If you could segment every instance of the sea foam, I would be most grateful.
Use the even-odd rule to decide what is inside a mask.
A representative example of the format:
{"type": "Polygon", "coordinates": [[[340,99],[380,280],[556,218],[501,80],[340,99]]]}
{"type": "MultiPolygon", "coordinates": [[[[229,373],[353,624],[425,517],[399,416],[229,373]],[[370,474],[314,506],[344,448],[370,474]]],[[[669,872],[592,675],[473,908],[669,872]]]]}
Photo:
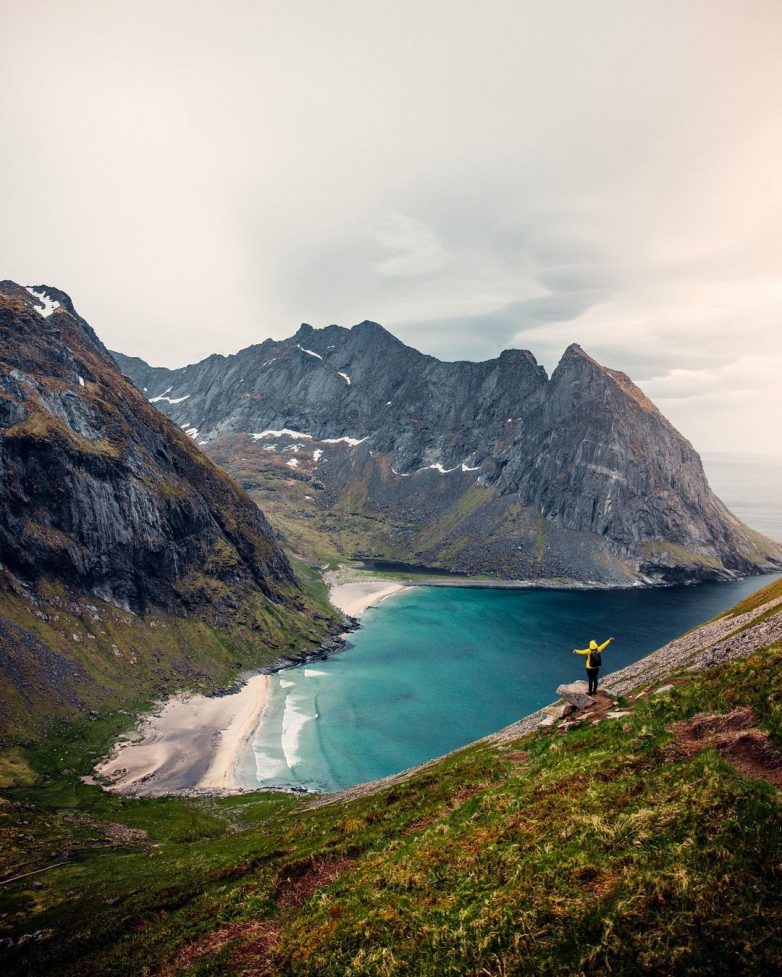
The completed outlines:
{"type": "Polygon", "coordinates": [[[302,710],[292,695],[287,694],[282,721],[281,746],[288,768],[292,771],[301,758],[299,748],[301,733],[305,725],[315,717],[302,710]]]}

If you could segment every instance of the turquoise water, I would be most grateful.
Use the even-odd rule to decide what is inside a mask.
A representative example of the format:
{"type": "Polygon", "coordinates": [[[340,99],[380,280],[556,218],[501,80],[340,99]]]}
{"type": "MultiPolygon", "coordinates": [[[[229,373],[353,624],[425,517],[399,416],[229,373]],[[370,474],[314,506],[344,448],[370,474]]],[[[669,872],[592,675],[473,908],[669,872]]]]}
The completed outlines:
{"type": "Polygon", "coordinates": [[[727,583],[668,588],[603,591],[486,590],[418,587],[394,597],[364,614],[362,629],[350,636],[349,648],[326,661],[272,675],[271,695],[263,719],[240,760],[238,775],[246,786],[294,786],[329,791],[388,775],[456,748],[500,728],[554,700],[557,684],[584,677],[584,660],[571,654],[571,649],[615,634],[616,642],[604,655],[603,675],[624,666],[737,602],[776,577],[761,577],[727,583]]]}

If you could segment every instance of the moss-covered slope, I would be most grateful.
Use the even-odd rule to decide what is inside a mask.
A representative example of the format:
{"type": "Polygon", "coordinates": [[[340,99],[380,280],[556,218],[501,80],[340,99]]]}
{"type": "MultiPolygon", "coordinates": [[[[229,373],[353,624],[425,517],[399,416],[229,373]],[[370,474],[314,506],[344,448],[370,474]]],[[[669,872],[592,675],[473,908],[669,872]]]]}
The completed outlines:
{"type": "Polygon", "coordinates": [[[89,708],[120,707],[139,695],[147,696],[187,684],[224,681],[230,674],[318,644],[336,622],[332,609],[298,578],[266,519],[246,493],[128,381],[64,292],[44,287],[31,291],[10,282],[0,282],[0,736],[30,736],[45,721],[84,715],[89,708]]]}
{"type": "MultiPolygon", "coordinates": [[[[235,798],[131,800],[105,794],[57,771],[64,761],[83,771],[110,733],[109,725],[65,728],[56,747],[7,755],[2,807],[4,859],[10,876],[45,870],[0,887],[2,926],[16,944],[3,952],[14,974],[103,975],[380,975],[621,975],[778,973],[782,964],[782,801],[782,707],[782,582],[737,608],[726,626],[745,638],[743,655],[759,619],[770,642],[749,655],[695,671],[676,668],[623,694],[612,719],[603,711],[578,723],[475,744],[396,783],[322,804],[280,795],[252,794],[235,798]],[[24,932],[38,936],[18,945],[24,932]]],[[[713,643],[714,627],[702,630],[703,647],[713,643]]]]}

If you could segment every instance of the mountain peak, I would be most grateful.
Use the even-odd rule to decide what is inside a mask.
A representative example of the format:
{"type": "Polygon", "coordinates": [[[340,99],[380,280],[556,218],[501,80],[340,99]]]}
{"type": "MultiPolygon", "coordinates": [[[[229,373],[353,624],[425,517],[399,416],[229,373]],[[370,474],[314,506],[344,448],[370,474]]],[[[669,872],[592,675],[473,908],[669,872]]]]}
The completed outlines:
{"type": "MultiPolygon", "coordinates": [[[[377,323],[366,319],[350,328],[302,326],[296,337],[276,344],[252,368],[235,361],[155,374],[155,405],[183,427],[198,422],[198,438],[234,473],[256,486],[278,478],[297,514],[303,497],[313,518],[324,518],[348,496],[364,551],[480,573],[563,577],[623,585],[640,578],[699,579],[779,565],[771,543],[768,562],[753,549],[742,527],[711,494],[695,451],[624,375],[600,365],[575,342],[566,349],[550,381],[530,351],[509,349],[485,363],[441,361],[409,347],[377,323]],[[481,505],[481,518],[465,517],[457,533],[451,515],[465,494],[481,505]],[[311,450],[286,442],[286,430],[321,439],[330,447],[311,450]],[[517,535],[508,534],[503,514],[519,504],[524,514],[517,535]],[[542,551],[528,528],[544,517],[542,551]],[[440,520],[444,535],[435,544],[425,531],[440,520]],[[662,539],[676,544],[674,556],[655,548],[662,539]],[[238,434],[252,437],[252,456],[238,434]]],[[[130,364],[142,386],[146,375],[130,364]]]]}
{"type": "Polygon", "coordinates": [[[380,337],[392,339],[399,344],[401,341],[381,325],[375,321],[369,320],[365,320],[353,326],[350,331],[357,334],[371,334],[380,337]]]}
{"type": "Polygon", "coordinates": [[[583,348],[577,343],[573,342],[565,350],[559,362],[559,366],[579,363],[592,365],[602,369],[602,366],[595,359],[585,352],[583,348]]]}

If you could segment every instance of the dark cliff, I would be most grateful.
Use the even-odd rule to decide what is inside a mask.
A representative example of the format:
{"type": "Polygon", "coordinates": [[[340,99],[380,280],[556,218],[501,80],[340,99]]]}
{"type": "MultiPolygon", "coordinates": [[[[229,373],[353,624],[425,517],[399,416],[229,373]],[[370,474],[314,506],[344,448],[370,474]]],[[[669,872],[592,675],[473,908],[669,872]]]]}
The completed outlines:
{"type": "Polygon", "coordinates": [[[550,379],[528,351],[510,350],[487,362],[442,362],[406,346],[376,323],[364,322],[350,329],[334,326],[318,330],[304,324],[290,340],[265,342],[229,357],[215,356],[176,371],[150,367],[141,360],[114,354],[121,366],[157,407],[181,424],[223,465],[245,483],[303,549],[315,525],[323,554],[381,556],[515,578],[562,579],[605,584],[718,578],[779,567],[782,548],[740,523],[711,492],[696,452],[625,375],[601,366],[575,345],[568,349],[550,379]],[[303,519],[310,520],[307,534],[296,529],[303,519]]]}
{"type": "Polygon", "coordinates": [[[238,670],[309,655],[338,625],[317,580],[305,567],[298,579],[268,522],[251,498],[175,424],[155,409],[121,373],[88,324],[79,317],[66,293],[44,286],[32,290],[0,282],[0,737],[39,736],[51,720],[104,716],[121,706],[134,708],[179,687],[211,689],[234,680],[238,670]]]}
{"type": "Polygon", "coordinates": [[[35,296],[8,281],[0,286],[0,465],[3,474],[0,498],[0,561],[13,573],[29,581],[47,576],[141,612],[150,605],[195,609],[203,598],[204,581],[212,578],[232,587],[235,601],[244,591],[256,589],[272,600],[280,600],[296,581],[292,569],[259,508],[172,423],[153,408],[121,374],[89,326],[76,313],[67,295],[49,287],[42,291],[59,306],[46,317],[37,311],[35,296]]]}

